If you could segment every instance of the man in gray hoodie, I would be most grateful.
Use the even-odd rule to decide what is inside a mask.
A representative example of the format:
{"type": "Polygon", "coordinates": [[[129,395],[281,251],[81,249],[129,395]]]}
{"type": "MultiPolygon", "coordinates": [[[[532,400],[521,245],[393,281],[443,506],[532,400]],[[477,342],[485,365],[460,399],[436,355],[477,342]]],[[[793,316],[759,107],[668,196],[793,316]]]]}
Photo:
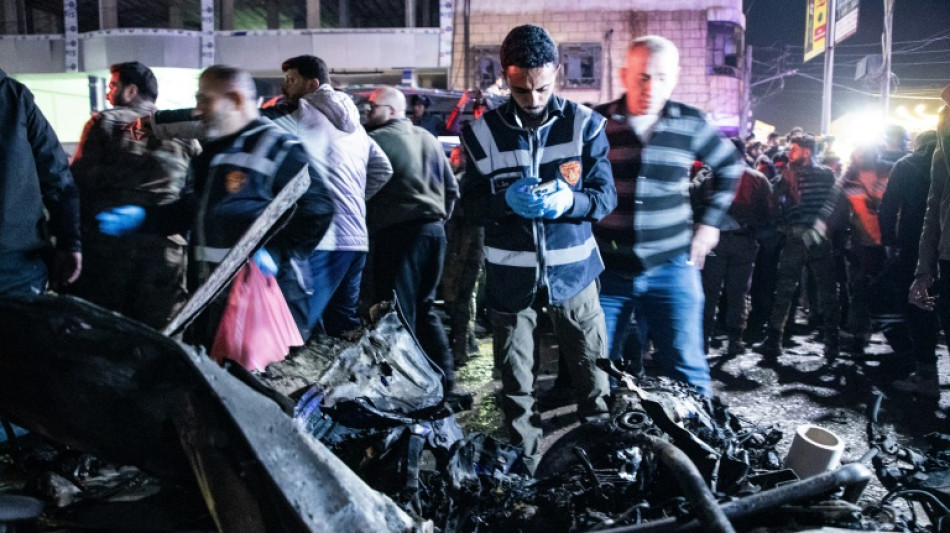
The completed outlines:
{"type": "Polygon", "coordinates": [[[366,201],[373,197],[389,180],[393,172],[389,159],[360,125],[358,110],[349,95],[331,89],[327,65],[319,58],[308,54],[286,60],[281,66],[285,75],[282,91],[285,97],[265,112],[278,126],[297,135],[306,147],[312,161],[328,179],[336,211],[329,229],[307,261],[294,262],[294,272],[280,276],[281,288],[301,332],[323,331],[331,335],[339,335],[360,326],[357,307],[362,276],[368,250],[368,236],[366,222],[366,201]]]}

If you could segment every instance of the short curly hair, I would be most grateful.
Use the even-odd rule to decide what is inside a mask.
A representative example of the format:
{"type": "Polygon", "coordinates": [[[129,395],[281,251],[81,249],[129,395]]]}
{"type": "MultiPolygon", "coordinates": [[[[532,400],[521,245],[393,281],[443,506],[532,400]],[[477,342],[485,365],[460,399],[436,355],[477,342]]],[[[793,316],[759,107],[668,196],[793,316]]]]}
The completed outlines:
{"type": "Polygon", "coordinates": [[[557,47],[548,31],[539,26],[530,24],[516,27],[509,32],[502,44],[500,50],[500,60],[502,69],[506,69],[510,66],[515,66],[521,68],[535,68],[550,64],[558,65],[559,59],[557,47]]]}

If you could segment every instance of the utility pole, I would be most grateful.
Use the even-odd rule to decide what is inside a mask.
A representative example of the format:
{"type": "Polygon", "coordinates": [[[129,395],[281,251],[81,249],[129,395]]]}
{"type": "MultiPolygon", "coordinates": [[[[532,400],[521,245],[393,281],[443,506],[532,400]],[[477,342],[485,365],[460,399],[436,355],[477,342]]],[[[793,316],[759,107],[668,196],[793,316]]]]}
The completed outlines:
{"type": "Polygon", "coordinates": [[[887,123],[889,116],[890,84],[892,47],[892,29],[894,5],[896,0],[883,0],[884,4],[884,20],[883,47],[882,83],[881,88],[882,110],[885,123],[887,123]]]}
{"type": "Polygon", "coordinates": [[[745,52],[744,62],[743,83],[742,100],[739,107],[739,137],[744,141],[749,131],[749,120],[751,113],[751,88],[752,54],[753,50],[752,46],[747,46],[745,52]]]}
{"type": "Polygon", "coordinates": [[[826,135],[830,134],[831,113],[831,106],[833,83],[835,36],[836,8],[836,0],[828,0],[826,11],[826,27],[824,67],[824,77],[822,101],[821,126],[821,134],[826,135]]]}

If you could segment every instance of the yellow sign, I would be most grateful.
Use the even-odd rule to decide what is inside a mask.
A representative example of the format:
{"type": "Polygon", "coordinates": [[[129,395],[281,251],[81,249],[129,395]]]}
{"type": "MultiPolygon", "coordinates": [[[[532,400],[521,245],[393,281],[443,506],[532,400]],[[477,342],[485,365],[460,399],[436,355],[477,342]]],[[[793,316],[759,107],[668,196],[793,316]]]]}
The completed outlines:
{"type": "Polygon", "coordinates": [[[807,61],[823,53],[825,49],[828,24],[827,15],[827,0],[807,0],[806,24],[806,28],[804,52],[804,61],[807,61]]]}

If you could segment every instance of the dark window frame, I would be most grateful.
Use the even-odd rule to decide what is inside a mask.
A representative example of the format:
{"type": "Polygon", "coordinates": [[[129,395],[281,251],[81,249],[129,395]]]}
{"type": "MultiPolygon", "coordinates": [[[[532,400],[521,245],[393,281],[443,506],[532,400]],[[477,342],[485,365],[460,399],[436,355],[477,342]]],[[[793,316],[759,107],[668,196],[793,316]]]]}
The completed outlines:
{"type": "Polygon", "coordinates": [[[579,43],[562,43],[559,47],[559,52],[561,68],[560,85],[562,89],[601,90],[603,81],[603,44],[598,42],[581,42],[579,43]],[[579,69],[582,72],[574,72],[579,69]]]}
{"type": "Polygon", "coordinates": [[[733,22],[725,21],[707,21],[707,75],[716,76],[726,76],[738,78],[742,77],[744,66],[744,31],[741,25],[733,22]]]}

